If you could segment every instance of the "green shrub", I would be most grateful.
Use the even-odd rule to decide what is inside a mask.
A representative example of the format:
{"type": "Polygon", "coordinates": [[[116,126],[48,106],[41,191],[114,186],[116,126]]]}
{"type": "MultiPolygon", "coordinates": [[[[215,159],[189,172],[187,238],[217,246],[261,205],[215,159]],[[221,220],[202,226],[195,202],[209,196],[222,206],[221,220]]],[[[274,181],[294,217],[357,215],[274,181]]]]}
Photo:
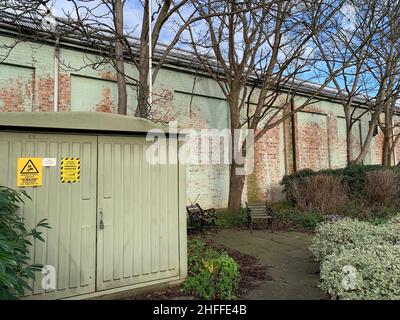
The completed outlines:
{"type": "Polygon", "coordinates": [[[350,249],[372,245],[387,244],[397,244],[400,240],[400,225],[387,223],[376,226],[370,223],[347,218],[335,223],[324,223],[319,225],[316,230],[316,234],[312,242],[310,249],[314,254],[318,261],[323,261],[327,256],[339,253],[345,249],[350,249]]]}
{"type": "Polygon", "coordinates": [[[388,223],[393,224],[400,224],[400,215],[397,215],[393,217],[388,221],[388,223]]]}
{"type": "Polygon", "coordinates": [[[304,213],[299,215],[298,220],[299,224],[305,228],[313,229],[313,230],[323,221],[323,217],[322,216],[319,212],[312,211],[308,211],[304,213]]]}
{"type": "Polygon", "coordinates": [[[364,198],[370,204],[376,204],[380,206],[387,206],[399,200],[400,183],[399,174],[397,170],[384,169],[386,170],[381,170],[366,172],[367,179],[364,198]]]}
{"type": "Polygon", "coordinates": [[[400,210],[400,191],[399,167],[390,167],[379,165],[354,165],[354,164],[342,169],[334,169],[323,170],[316,172],[309,169],[301,170],[291,175],[284,177],[281,182],[288,202],[300,210],[318,210],[324,213],[336,213],[354,217],[369,218],[374,215],[386,216],[386,209],[394,208],[400,210]],[[339,178],[341,182],[342,188],[338,184],[339,178]],[[324,201],[324,199],[329,199],[329,201],[324,201]]]}
{"type": "Polygon", "coordinates": [[[222,210],[217,210],[216,215],[216,225],[223,228],[228,228],[236,226],[246,225],[247,223],[247,212],[245,208],[241,208],[239,212],[230,212],[226,209],[222,210]]]}
{"type": "Polygon", "coordinates": [[[283,226],[287,229],[288,228],[296,229],[300,228],[301,229],[314,230],[317,226],[317,225],[323,221],[323,218],[322,214],[316,211],[310,211],[300,212],[292,208],[284,209],[275,212],[275,222],[279,226],[283,226]]]}
{"type": "Polygon", "coordinates": [[[379,165],[360,165],[352,164],[344,168],[336,169],[327,169],[318,171],[314,171],[310,169],[303,169],[296,172],[290,175],[285,175],[281,181],[281,185],[283,186],[283,191],[286,192],[294,181],[304,181],[304,178],[320,174],[337,176],[341,176],[343,178],[344,182],[349,188],[350,192],[354,192],[358,194],[362,194],[365,190],[365,186],[367,181],[367,172],[381,170],[395,170],[396,172],[400,171],[398,167],[390,167],[379,165]]]}
{"type": "Polygon", "coordinates": [[[24,289],[31,290],[28,281],[35,279],[35,272],[41,271],[42,265],[29,264],[29,247],[33,244],[27,239],[31,238],[43,241],[41,233],[36,229],[40,227],[49,228],[49,226],[44,220],[40,221],[36,227],[30,231],[25,228],[23,218],[19,216],[18,211],[19,207],[23,204],[23,196],[29,197],[24,191],[16,191],[0,185],[0,299],[15,299],[24,294],[24,289]]]}
{"type": "Polygon", "coordinates": [[[195,239],[188,242],[188,277],[182,286],[182,290],[188,294],[192,294],[202,299],[234,299],[236,291],[238,287],[240,279],[239,266],[226,252],[217,250],[208,246],[200,240],[195,239]]]}
{"type": "Polygon", "coordinates": [[[339,214],[345,208],[349,201],[349,198],[347,194],[347,190],[344,185],[340,176],[334,176],[322,174],[319,173],[314,176],[306,177],[300,181],[294,181],[287,191],[299,211],[314,210],[326,214],[339,214]]]}
{"type": "Polygon", "coordinates": [[[322,262],[321,269],[321,288],[334,299],[381,300],[395,299],[396,300],[400,299],[400,246],[388,244],[374,244],[363,246],[357,246],[350,249],[344,249],[334,254],[330,255],[322,262]]]}
{"type": "Polygon", "coordinates": [[[400,299],[400,214],[386,222],[378,225],[349,219],[344,219],[338,222],[321,224],[317,229],[316,235],[310,248],[321,263],[321,288],[334,299],[400,299]]]}
{"type": "Polygon", "coordinates": [[[283,187],[283,191],[286,195],[286,199],[289,203],[293,205],[295,204],[295,200],[288,192],[288,191],[295,180],[296,181],[302,182],[307,177],[313,176],[317,173],[316,172],[310,169],[303,169],[297,171],[290,175],[285,175],[282,179],[280,183],[283,187]]]}
{"type": "Polygon", "coordinates": [[[373,171],[390,170],[398,172],[398,168],[394,167],[389,167],[381,165],[358,165],[352,164],[343,169],[335,170],[338,173],[335,173],[343,176],[344,181],[347,185],[349,187],[349,191],[358,195],[358,196],[362,196],[365,191],[367,182],[367,173],[373,171]]]}

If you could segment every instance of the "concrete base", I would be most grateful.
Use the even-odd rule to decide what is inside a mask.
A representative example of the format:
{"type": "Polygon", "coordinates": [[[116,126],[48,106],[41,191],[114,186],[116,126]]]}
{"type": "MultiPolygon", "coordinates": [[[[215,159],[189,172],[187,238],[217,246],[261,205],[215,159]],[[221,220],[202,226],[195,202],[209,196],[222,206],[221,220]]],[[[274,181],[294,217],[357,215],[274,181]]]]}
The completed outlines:
{"type": "Polygon", "coordinates": [[[116,300],[121,299],[125,297],[137,295],[157,290],[170,288],[175,287],[181,284],[184,280],[177,277],[173,277],[175,278],[166,279],[144,283],[136,285],[126,286],[118,288],[101,291],[88,294],[71,297],[62,300],[81,300],[85,299],[96,300],[116,300]]]}

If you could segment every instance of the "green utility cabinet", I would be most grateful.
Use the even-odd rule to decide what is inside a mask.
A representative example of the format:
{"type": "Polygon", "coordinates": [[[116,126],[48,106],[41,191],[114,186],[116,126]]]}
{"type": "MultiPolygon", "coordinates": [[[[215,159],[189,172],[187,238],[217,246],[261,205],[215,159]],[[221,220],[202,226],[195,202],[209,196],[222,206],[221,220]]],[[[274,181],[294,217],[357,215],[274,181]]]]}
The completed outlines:
{"type": "MultiPolygon", "coordinates": [[[[21,187],[31,196],[32,201],[27,199],[21,211],[27,227],[31,228],[42,219],[47,218],[52,229],[44,231],[45,243],[36,240],[30,254],[32,262],[55,267],[55,289],[43,289],[41,273],[37,275],[32,292],[27,292],[27,298],[52,299],[80,296],[85,297],[98,294],[159,284],[180,281],[187,276],[185,192],[185,169],[181,163],[151,164],[146,159],[146,151],[153,142],[145,136],[149,130],[163,128],[147,120],[104,113],[73,112],[69,113],[0,113],[0,185],[16,188],[18,158],[46,158],[54,161],[51,165],[42,167],[42,186],[21,187]],[[70,183],[61,180],[62,159],[79,159],[79,181],[70,183]]],[[[167,144],[168,149],[177,142],[169,143],[177,137],[169,137],[167,144]]]]}

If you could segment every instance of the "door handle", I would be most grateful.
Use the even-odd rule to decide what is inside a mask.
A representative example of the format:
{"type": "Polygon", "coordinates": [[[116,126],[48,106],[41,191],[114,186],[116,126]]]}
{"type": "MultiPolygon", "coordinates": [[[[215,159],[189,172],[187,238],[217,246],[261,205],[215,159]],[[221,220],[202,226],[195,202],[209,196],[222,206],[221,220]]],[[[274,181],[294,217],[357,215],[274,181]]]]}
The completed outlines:
{"type": "Polygon", "coordinates": [[[99,229],[104,229],[104,223],[103,219],[104,213],[103,208],[99,208],[99,229]]]}

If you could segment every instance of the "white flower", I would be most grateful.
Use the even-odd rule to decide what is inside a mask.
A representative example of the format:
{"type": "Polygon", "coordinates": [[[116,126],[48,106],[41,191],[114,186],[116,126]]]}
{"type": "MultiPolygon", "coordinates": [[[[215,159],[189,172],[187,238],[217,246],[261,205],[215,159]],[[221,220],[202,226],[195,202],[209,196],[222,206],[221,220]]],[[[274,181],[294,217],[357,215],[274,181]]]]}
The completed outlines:
{"type": "Polygon", "coordinates": [[[357,289],[357,269],[354,267],[350,265],[347,265],[342,268],[342,272],[344,273],[344,276],[342,280],[342,285],[343,287],[346,291],[355,290],[357,289]]]}

